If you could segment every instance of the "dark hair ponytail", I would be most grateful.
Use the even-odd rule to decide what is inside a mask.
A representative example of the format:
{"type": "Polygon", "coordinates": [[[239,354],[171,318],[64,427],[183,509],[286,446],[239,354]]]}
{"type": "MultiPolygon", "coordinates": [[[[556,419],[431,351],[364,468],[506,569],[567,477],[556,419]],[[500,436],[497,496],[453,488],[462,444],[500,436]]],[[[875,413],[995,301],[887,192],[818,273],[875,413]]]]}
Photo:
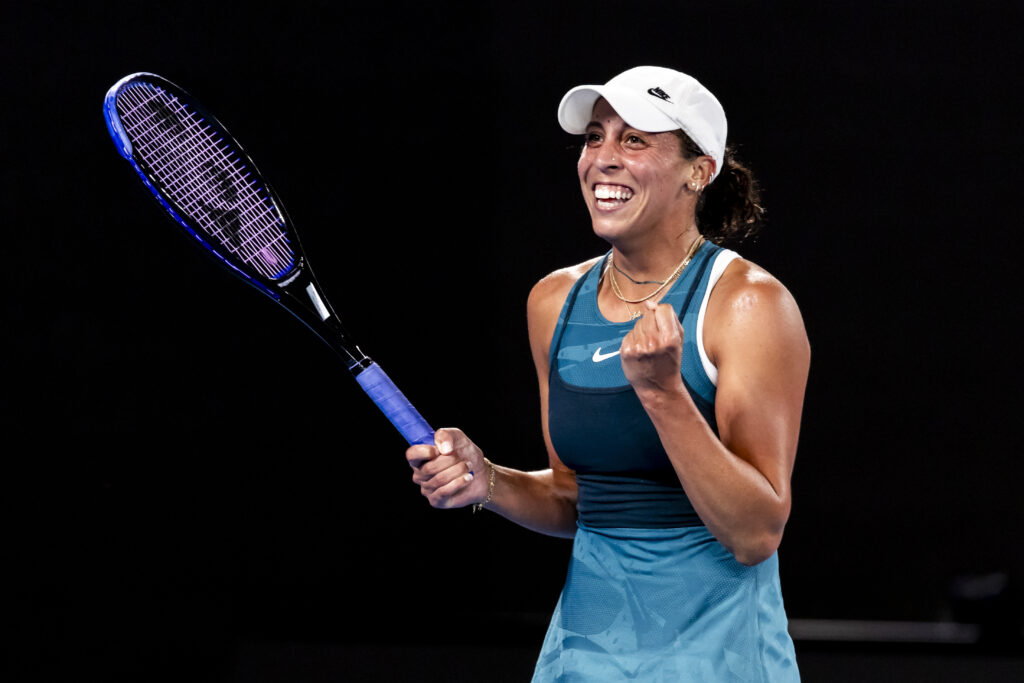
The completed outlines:
{"type": "MultiPolygon", "coordinates": [[[[699,197],[696,209],[696,218],[698,229],[705,238],[717,244],[740,242],[756,233],[759,229],[765,210],[760,202],[759,187],[751,171],[735,158],[735,148],[731,145],[726,145],[723,165],[713,182],[706,186],[699,197]]],[[[704,152],[681,130],[675,130],[676,135],[680,138],[683,156],[688,160],[704,156],[704,152]]]]}

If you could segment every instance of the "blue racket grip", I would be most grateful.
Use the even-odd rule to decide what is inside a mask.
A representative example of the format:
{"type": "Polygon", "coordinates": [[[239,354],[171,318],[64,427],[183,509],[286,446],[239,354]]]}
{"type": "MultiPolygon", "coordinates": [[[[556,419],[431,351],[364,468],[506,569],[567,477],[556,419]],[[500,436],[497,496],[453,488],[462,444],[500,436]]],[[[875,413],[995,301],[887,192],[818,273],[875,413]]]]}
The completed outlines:
{"type": "Polygon", "coordinates": [[[409,444],[434,444],[434,431],[375,361],[371,364],[361,371],[355,378],[360,385],[378,407],[405,438],[409,444]]]}

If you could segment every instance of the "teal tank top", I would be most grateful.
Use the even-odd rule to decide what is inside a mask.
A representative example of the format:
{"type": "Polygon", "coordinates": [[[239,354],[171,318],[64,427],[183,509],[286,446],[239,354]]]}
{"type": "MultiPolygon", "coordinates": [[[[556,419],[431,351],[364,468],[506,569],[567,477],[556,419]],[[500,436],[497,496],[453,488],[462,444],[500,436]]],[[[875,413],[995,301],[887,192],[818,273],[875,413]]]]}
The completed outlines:
{"type": "MultiPolygon", "coordinates": [[[[611,322],[604,317],[597,305],[597,290],[601,274],[607,262],[607,255],[577,281],[567,297],[556,325],[550,351],[549,394],[549,433],[558,458],[576,473],[578,488],[578,516],[581,523],[594,528],[665,528],[703,525],[685,494],[654,427],[624,375],[618,353],[623,337],[631,330],[635,322],[611,322]]],[[[674,307],[684,328],[682,379],[700,412],[717,434],[714,410],[715,386],[705,371],[697,344],[697,322],[716,256],[724,250],[706,241],[661,301],[674,307]]]]}

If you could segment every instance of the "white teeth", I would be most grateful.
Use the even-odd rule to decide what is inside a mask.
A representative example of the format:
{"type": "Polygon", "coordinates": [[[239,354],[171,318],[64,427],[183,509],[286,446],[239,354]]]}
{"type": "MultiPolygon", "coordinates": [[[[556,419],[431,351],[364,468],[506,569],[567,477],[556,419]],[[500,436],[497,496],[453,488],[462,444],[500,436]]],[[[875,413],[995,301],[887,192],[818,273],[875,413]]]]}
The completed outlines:
{"type": "Polygon", "coordinates": [[[594,190],[596,199],[604,199],[627,200],[633,196],[632,191],[628,188],[622,186],[610,185],[597,185],[594,190]]]}

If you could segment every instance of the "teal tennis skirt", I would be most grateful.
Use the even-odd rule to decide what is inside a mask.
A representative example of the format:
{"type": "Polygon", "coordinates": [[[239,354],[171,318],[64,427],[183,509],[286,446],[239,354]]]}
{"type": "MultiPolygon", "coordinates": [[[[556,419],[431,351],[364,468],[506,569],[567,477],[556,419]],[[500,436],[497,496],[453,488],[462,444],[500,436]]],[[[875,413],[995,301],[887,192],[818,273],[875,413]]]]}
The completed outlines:
{"type": "Polygon", "coordinates": [[[777,554],[752,568],[741,564],[703,527],[656,529],[599,529],[580,525],[576,535],[566,583],[555,608],[532,679],[536,683],[567,683],[626,681],[698,683],[792,683],[800,679],[781,594],[777,554]]]}

